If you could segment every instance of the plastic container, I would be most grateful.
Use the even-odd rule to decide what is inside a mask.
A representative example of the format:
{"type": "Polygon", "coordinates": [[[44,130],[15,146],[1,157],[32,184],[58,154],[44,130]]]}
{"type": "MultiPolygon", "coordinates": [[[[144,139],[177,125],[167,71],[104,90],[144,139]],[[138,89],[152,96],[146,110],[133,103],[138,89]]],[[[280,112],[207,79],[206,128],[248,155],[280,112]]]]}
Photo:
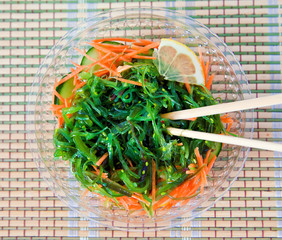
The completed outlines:
{"type": "MultiPolygon", "coordinates": [[[[220,97],[223,102],[247,99],[251,97],[246,77],[238,61],[226,45],[212,32],[206,27],[188,16],[184,16],[177,12],[163,9],[139,8],[126,9],[122,9],[105,12],[95,15],[71,30],[52,48],[42,63],[35,78],[29,97],[29,119],[28,123],[30,144],[41,175],[47,182],[52,190],[65,204],[85,218],[116,229],[137,231],[148,230],[159,230],[183,223],[196,217],[214,205],[230,187],[240,172],[249,152],[248,148],[231,145],[224,146],[212,170],[203,194],[197,196],[186,205],[182,207],[175,207],[167,211],[157,211],[154,217],[150,218],[146,215],[130,214],[125,210],[105,208],[95,196],[87,196],[81,200],[81,196],[84,190],[72,175],[69,167],[64,160],[53,160],[54,147],[52,140],[54,130],[56,126],[56,120],[49,110],[52,99],[52,90],[55,79],[60,78],[69,71],[71,65],[70,60],[80,63],[80,59],[73,47],[86,46],[85,42],[100,37],[124,37],[143,38],[151,40],[159,40],[163,38],[172,38],[185,44],[197,52],[199,46],[203,53],[205,60],[210,60],[211,70],[215,75],[214,81],[211,92],[215,98],[220,97]]],[[[251,138],[253,129],[253,111],[247,111],[229,113],[235,122],[231,130],[235,134],[247,138],[251,138]]]]}

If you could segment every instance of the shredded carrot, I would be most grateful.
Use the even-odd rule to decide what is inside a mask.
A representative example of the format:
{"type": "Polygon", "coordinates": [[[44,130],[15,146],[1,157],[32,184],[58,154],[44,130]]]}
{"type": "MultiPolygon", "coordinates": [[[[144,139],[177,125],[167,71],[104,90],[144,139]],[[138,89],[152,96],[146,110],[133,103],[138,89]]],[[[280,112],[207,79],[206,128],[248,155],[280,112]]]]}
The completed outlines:
{"type": "Polygon", "coordinates": [[[126,157],[126,159],[128,162],[131,168],[132,166],[133,168],[133,165],[131,161],[131,160],[126,157]]]}
{"type": "Polygon", "coordinates": [[[185,83],[186,88],[189,94],[191,94],[191,87],[189,83],[185,83]]]}
{"type": "Polygon", "coordinates": [[[103,52],[104,53],[110,53],[115,56],[118,56],[118,54],[111,51],[103,47],[99,46],[99,45],[92,42],[91,44],[91,42],[87,42],[87,43],[99,51],[103,52]]]}
{"type": "Polygon", "coordinates": [[[64,122],[63,116],[61,115],[59,116],[58,117],[58,123],[57,127],[60,128],[64,122]]]}
{"type": "Polygon", "coordinates": [[[211,74],[209,77],[209,78],[205,86],[206,86],[207,89],[210,90],[212,83],[212,82],[214,78],[214,74],[211,74]]]}
{"type": "MultiPolygon", "coordinates": [[[[91,166],[94,168],[95,171],[93,172],[98,175],[100,174],[100,170],[94,165],[91,166]]],[[[102,173],[102,178],[107,178],[108,176],[108,174],[106,173],[102,173]]]]}
{"type": "Polygon", "coordinates": [[[58,83],[58,85],[59,85],[65,82],[79,73],[88,66],[79,66],[81,67],[77,67],[77,69],[73,72],[69,74],[65,77],[61,79],[58,83]]]}
{"type": "MultiPolygon", "coordinates": [[[[202,53],[200,49],[201,48],[198,48],[200,63],[202,67],[204,75],[205,74],[204,70],[205,68],[205,66],[202,53]]],[[[205,78],[206,80],[206,77],[204,76],[205,78]]]]}
{"type": "Polygon", "coordinates": [[[134,42],[137,40],[127,38],[113,37],[109,37],[111,38],[96,39],[91,41],[95,43],[107,41],[119,41],[130,42],[134,42]]]}
{"type": "Polygon", "coordinates": [[[200,168],[203,164],[203,159],[199,152],[199,148],[197,146],[194,151],[198,162],[200,168]]]}
{"type": "Polygon", "coordinates": [[[104,47],[106,47],[108,49],[121,49],[128,48],[131,46],[125,45],[118,45],[103,43],[97,43],[97,45],[104,47]]]}
{"type": "Polygon", "coordinates": [[[63,104],[59,105],[51,104],[49,109],[52,111],[56,111],[61,109],[65,107],[63,104]]]}
{"type": "Polygon", "coordinates": [[[55,89],[54,92],[53,92],[55,96],[59,98],[60,101],[64,103],[64,99],[55,89]]]}
{"type": "Polygon", "coordinates": [[[216,156],[213,156],[213,157],[210,161],[207,167],[207,173],[210,171],[216,159],[216,156]]]}
{"type": "Polygon", "coordinates": [[[94,63],[99,65],[105,69],[106,69],[110,72],[112,72],[115,74],[113,75],[120,76],[120,74],[113,69],[108,68],[105,64],[101,63],[100,60],[98,61],[87,54],[86,53],[85,49],[84,51],[83,51],[77,48],[74,49],[77,50],[79,52],[88,59],[92,61],[94,63]]]}
{"type": "Polygon", "coordinates": [[[122,82],[133,84],[138,86],[142,86],[142,83],[131,80],[125,79],[123,78],[115,77],[113,78],[122,82]]]}
{"type": "Polygon", "coordinates": [[[196,171],[194,170],[188,170],[185,172],[188,176],[188,174],[192,174],[196,171]]]}
{"type": "Polygon", "coordinates": [[[141,42],[134,42],[131,46],[132,48],[132,45],[139,47],[142,47],[146,45],[145,43],[141,42]]]}
{"type": "Polygon", "coordinates": [[[76,92],[76,90],[81,88],[88,82],[84,81],[82,82],[81,82],[75,86],[75,88],[71,91],[76,92]]]}
{"type": "MultiPolygon", "coordinates": [[[[200,174],[201,174],[201,185],[200,192],[202,193],[204,189],[204,187],[207,181],[206,176],[206,171],[205,167],[204,167],[200,174]]],[[[204,163],[203,159],[199,152],[199,148],[197,146],[194,151],[198,162],[199,167],[201,167],[204,163]]]]}
{"type": "Polygon", "coordinates": [[[156,191],[156,164],[154,160],[152,160],[152,192],[151,190],[152,196],[152,203],[156,202],[155,201],[156,191]]]}
{"type": "Polygon", "coordinates": [[[107,151],[96,163],[97,166],[100,166],[103,162],[109,155],[109,154],[107,151]]]}
{"type": "Polygon", "coordinates": [[[129,65],[125,65],[123,66],[119,66],[117,69],[118,72],[120,73],[129,69],[133,67],[134,66],[129,65]]]}
{"type": "Polygon", "coordinates": [[[150,56],[149,56],[136,55],[132,56],[132,58],[139,59],[152,59],[152,60],[156,59],[156,57],[150,56]]]}
{"type": "Polygon", "coordinates": [[[155,43],[149,40],[143,39],[142,39],[138,39],[140,42],[146,45],[148,45],[153,43],[155,43]]]}
{"type": "Polygon", "coordinates": [[[144,53],[144,51],[146,51],[152,48],[154,48],[158,47],[160,43],[159,42],[155,42],[153,43],[148,45],[139,49],[140,50],[135,50],[135,51],[131,53],[125,54],[126,57],[132,57],[138,55],[136,54],[144,53]]]}
{"type": "Polygon", "coordinates": [[[133,193],[132,198],[138,199],[137,200],[146,204],[147,205],[149,205],[149,202],[142,197],[138,196],[135,194],[134,195],[133,193]]]}
{"type": "MultiPolygon", "coordinates": [[[[69,61],[76,67],[80,67],[82,66],[72,61],[69,61]]],[[[70,69],[74,71],[74,69],[72,68],[70,69]]]]}
{"type": "Polygon", "coordinates": [[[122,198],[118,200],[120,201],[118,202],[122,203],[122,204],[126,210],[129,210],[129,207],[125,200],[122,198]]]}
{"type": "Polygon", "coordinates": [[[181,142],[182,143],[178,143],[177,146],[183,146],[183,143],[181,142]]]}
{"type": "Polygon", "coordinates": [[[206,63],[206,65],[204,69],[205,73],[204,72],[205,78],[205,84],[207,84],[208,79],[209,65],[209,59],[206,63]]]}
{"type": "Polygon", "coordinates": [[[230,118],[228,114],[226,114],[220,117],[222,122],[225,123],[233,123],[233,119],[231,117],[230,118]]]}
{"type": "Polygon", "coordinates": [[[229,123],[227,128],[226,131],[229,132],[230,132],[231,127],[233,123],[232,121],[231,123],[229,123]]]}
{"type": "Polygon", "coordinates": [[[71,103],[67,100],[69,99],[64,99],[65,101],[64,100],[65,106],[66,107],[70,107],[71,105],[71,103]]]}
{"type": "Polygon", "coordinates": [[[211,150],[210,148],[206,154],[206,156],[203,163],[206,164],[208,164],[208,159],[210,155],[211,151],[211,150]]]}
{"type": "MultiPolygon", "coordinates": [[[[145,45],[141,43],[141,46],[136,43],[135,43],[131,45],[131,49],[135,50],[139,50],[140,48],[144,46],[145,45]]],[[[149,53],[147,52],[149,51],[145,52],[143,53],[145,54],[149,53]]]]}
{"type": "Polygon", "coordinates": [[[189,164],[188,168],[192,169],[190,168],[196,168],[196,167],[195,163],[190,163],[192,164],[189,164]]]}
{"type": "Polygon", "coordinates": [[[108,58],[111,53],[108,53],[106,54],[101,58],[95,62],[93,62],[93,63],[88,65],[85,71],[86,72],[87,72],[95,65],[99,62],[101,62],[106,59],[108,58]]]}
{"type": "Polygon", "coordinates": [[[195,121],[197,118],[198,117],[192,117],[194,118],[189,118],[183,120],[195,121]]]}
{"type": "Polygon", "coordinates": [[[108,70],[99,70],[93,73],[94,74],[98,77],[99,77],[109,72],[108,70]]]}

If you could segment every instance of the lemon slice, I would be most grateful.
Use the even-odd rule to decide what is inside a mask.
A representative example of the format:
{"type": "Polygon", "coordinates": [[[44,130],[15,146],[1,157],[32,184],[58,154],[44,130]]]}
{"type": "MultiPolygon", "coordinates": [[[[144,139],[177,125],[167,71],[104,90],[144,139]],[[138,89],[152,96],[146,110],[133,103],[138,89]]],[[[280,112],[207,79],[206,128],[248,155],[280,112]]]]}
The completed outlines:
{"type": "Polygon", "coordinates": [[[160,74],[167,80],[180,82],[198,85],[202,85],[205,83],[203,70],[199,59],[193,51],[185,45],[181,43],[171,39],[161,39],[161,41],[158,49],[155,49],[153,55],[155,58],[154,63],[158,69],[160,74]]]}

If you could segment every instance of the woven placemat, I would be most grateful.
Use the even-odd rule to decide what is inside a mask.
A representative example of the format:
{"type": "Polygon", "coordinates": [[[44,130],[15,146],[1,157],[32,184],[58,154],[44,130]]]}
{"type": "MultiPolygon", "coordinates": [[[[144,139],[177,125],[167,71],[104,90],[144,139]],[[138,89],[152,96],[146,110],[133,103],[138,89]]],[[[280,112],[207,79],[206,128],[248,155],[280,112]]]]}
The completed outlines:
{"type": "MultiPolygon", "coordinates": [[[[282,161],[281,154],[253,149],[250,153],[245,166],[237,181],[218,203],[208,211],[193,221],[166,231],[131,233],[111,230],[81,218],[57,199],[40,177],[28,146],[26,133],[27,97],[34,75],[42,60],[54,43],[83,17],[90,16],[95,12],[117,7],[140,6],[164,7],[179,10],[208,26],[224,40],[240,61],[249,80],[252,93],[257,97],[281,92],[281,75],[279,35],[279,5],[277,0],[229,1],[167,1],[95,0],[83,1],[67,0],[21,1],[5,0],[0,2],[0,63],[1,67],[0,128],[1,137],[0,184],[0,239],[28,239],[32,237],[36,239],[56,239],[101,238],[118,239],[122,238],[155,239],[173,238],[228,239],[277,239],[282,236],[282,161]]],[[[270,141],[281,141],[282,125],[282,106],[255,109],[255,123],[254,138],[270,141]]]]}

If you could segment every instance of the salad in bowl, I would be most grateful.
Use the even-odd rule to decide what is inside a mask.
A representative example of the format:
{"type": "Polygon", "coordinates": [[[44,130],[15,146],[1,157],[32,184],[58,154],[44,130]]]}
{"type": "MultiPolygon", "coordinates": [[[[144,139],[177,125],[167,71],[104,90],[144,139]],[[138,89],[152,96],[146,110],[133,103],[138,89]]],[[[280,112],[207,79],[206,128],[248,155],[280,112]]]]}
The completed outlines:
{"type": "MultiPolygon", "coordinates": [[[[97,220],[103,224],[125,230],[158,229],[169,227],[172,219],[178,224],[193,218],[211,206],[230,186],[240,171],[246,158],[248,149],[210,141],[174,136],[166,129],[170,127],[219,134],[244,136],[246,112],[239,112],[221,115],[220,114],[182,120],[172,120],[163,117],[164,113],[213,105],[223,102],[240,100],[248,97],[249,92],[244,74],[234,56],[222,42],[206,28],[192,19],[183,16],[172,19],[163,16],[164,10],[155,10],[155,15],[137,15],[133,13],[139,9],[132,9],[125,14],[118,10],[113,11],[121,17],[105,18],[108,13],[104,13],[88,21],[68,34],[53,48],[40,69],[31,93],[31,98],[35,96],[35,124],[31,142],[35,142],[39,150],[35,154],[39,168],[55,193],[72,208],[92,220],[97,220]],[[175,220],[182,215],[182,220],[175,220]],[[141,29],[136,34],[136,28],[141,29]]],[[[144,13],[150,9],[143,9],[144,13]]]]}

